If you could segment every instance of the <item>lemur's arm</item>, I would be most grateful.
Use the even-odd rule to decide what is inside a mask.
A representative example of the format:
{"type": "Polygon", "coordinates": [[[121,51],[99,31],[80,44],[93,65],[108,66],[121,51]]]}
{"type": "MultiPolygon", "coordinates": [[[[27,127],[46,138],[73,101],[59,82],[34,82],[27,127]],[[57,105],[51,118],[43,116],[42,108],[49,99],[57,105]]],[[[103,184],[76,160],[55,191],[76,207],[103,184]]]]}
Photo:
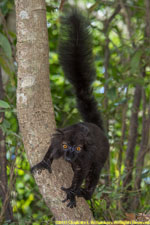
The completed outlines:
{"type": "Polygon", "coordinates": [[[40,174],[41,170],[46,169],[51,173],[52,172],[51,169],[51,165],[53,161],[53,159],[57,159],[61,157],[63,154],[62,148],[61,144],[62,134],[57,134],[57,132],[53,138],[52,137],[52,142],[49,148],[42,161],[37,164],[31,168],[31,171],[32,173],[37,170],[38,170],[40,174]]]}
{"type": "Polygon", "coordinates": [[[41,170],[47,169],[49,172],[49,173],[53,172],[51,170],[51,166],[53,159],[52,152],[53,154],[53,148],[54,147],[50,146],[47,152],[42,161],[37,164],[31,168],[31,172],[34,173],[37,169],[40,174],[41,170]]]}

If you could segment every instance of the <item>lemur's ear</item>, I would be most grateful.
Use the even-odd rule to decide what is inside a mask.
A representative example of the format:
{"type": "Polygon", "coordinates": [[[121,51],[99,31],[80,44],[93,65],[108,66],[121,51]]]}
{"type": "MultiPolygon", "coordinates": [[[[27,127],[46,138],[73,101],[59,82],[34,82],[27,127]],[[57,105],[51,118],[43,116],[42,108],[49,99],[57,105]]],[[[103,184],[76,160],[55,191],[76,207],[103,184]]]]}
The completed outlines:
{"type": "Polygon", "coordinates": [[[57,128],[56,131],[58,134],[64,134],[63,130],[61,128],[57,128]]]}
{"type": "Polygon", "coordinates": [[[81,122],[80,127],[82,132],[83,132],[85,144],[88,145],[86,144],[90,145],[93,144],[93,141],[91,137],[89,128],[82,123],[81,122]]]}
{"type": "Polygon", "coordinates": [[[61,138],[64,134],[63,130],[62,129],[58,129],[57,127],[55,134],[54,132],[53,137],[60,137],[61,135],[61,138]]]}
{"type": "Polygon", "coordinates": [[[88,127],[87,127],[82,123],[81,122],[80,127],[85,137],[87,137],[88,136],[90,132],[88,127]]]}

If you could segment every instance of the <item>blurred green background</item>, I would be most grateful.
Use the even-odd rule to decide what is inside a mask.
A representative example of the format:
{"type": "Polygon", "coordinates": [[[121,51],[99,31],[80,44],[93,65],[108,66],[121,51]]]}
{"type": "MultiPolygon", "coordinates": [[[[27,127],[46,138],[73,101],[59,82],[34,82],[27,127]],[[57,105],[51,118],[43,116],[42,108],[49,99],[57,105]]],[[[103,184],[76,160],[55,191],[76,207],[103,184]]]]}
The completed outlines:
{"type": "MultiPolygon", "coordinates": [[[[95,58],[95,64],[97,72],[97,80],[93,83],[94,94],[104,118],[109,137],[111,148],[109,165],[104,169],[99,183],[92,199],[92,205],[89,203],[95,218],[98,220],[117,220],[124,219],[126,211],[121,202],[124,191],[123,182],[125,175],[124,171],[127,146],[129,141],[129,129],[130,127],[135,87],[138,85],[142,86],[142,98],[138,112],[138,126],[134,158],[133,176],[131,181],[132,191],[128,192],[128,198],[138,195],[140,205],[133,211],[136,213],[141,212],[146,213],[150,211],[150,155],[146,153],[141,175],[141,189],[137,192],[134,188],[135,184],[137,159],[142,139],[143,129],[143,114],[149,119],[150,107],[150,47],[146,33],[147,26],[146,21],[146,8],[144,0],[132,0],[125,1],[121,8],[111,21],[109,20],[113,14],[117,6],[118,1],[82,0],[80,3],[81,7],[88,9],[93,37],[93,50],[95,58]],[[140,74],[144,67],[144,77],[140,74]]],[[[0,112],[4,112],[4,119],[0,121],[0,129],[5,135],[6,152],[7,162],[8,188],[11,183],[11,203],[13,210],[14,218],[18,221],[11,224],[31,224],[35,225],[44,224],[54,224],[52,215],[42,199],[34,180],[30,172],[30,167],[26,157],[19,131],[16,113],[17,64],[15,59],[16,45],[15,14],[14,0],[0,0],[0,67],[3,80],[4,98],[0,100],[0,112]],[[10,177],[10,173],[13,169],[13,178],[10,177]]],[[[81,119],[76,107],[75,97],[70,84],[65,80],[61,69],[58,62],[57,48],[59,24],[59,11],[60,1],[55,0],[47,1],[47,23],[49,39],[50,52],[49,56],[50,70],[50,83],[55,113],[56,122],[58,127],[64,127],[79,121],[81,119]]],[[[150,147],[150,139],[147,143],[147,153],[150,147]]],[[[0,200],[0,207],[2,210],[2,203],[0,200]]],[[[3,224],[10,224],[6,220],[3,224]]]]}

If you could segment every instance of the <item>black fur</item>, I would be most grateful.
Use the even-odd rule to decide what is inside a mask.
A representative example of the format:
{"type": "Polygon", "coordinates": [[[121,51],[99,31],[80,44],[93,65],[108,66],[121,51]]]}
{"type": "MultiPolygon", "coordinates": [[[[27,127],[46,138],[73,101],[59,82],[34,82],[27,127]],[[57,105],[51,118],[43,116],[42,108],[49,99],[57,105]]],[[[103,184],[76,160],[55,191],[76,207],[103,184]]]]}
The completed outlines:
{"type": "Polygon", "coordinates": [[[60,32],[59,49],[58,47],[59,55],[59,60],[62,67],[65,75],[70,82],[74,86],[76,94],[78,107],[84,121],[93,123],[100,127],[103,131],[103,122],[101,118],[100,113],[98,110],[97,103],[94,98],[92,94],[92,90],[91,83],[95,80],[96,74],[93,57],[92,50],[92,38],[90,30],[90,24],[88,18],[81,13],[81,11],[76,8],[71,8],[69,12],[64,12],[65,16],[61,16],[61,25],[60,32]]]}
{"type": "Polygon", "coordinates": [[[89,23],[87,18],[76,8],[71,8],[69,12],[65,13],[65,15],[61,17],[61,22],[59,46],[59,59],[65,75],[74,87],[77,99],[78,108],[83,118],[84,122],[75,124],[71,126],[62,129],[58,129],[54,135],[50,146],[43,160],[32,168],[30,171],[46,169],[51,173],[51,165],[53,160],[62,157],[71,164],[74,174],[71,187],[67,188],[62,187],[62,190],[66,192],[66,198],[63,202],[69,201],[67,206],[72,208],[76,206],[75,196],[82,197],[86,199],[90,199],[98,182],[100,173],[108,156],[109,150],[109,144],[107,138],[104,133],[103,125],[101,117],[97,107],[97,104],[92,94],[92,90],[91,85],[95,78],[95,71],[93,59],[91,42],[92,43],[91,35],[89,31],[89,23]],[[85,187],[80,187],[85,179],[85,187]]]}

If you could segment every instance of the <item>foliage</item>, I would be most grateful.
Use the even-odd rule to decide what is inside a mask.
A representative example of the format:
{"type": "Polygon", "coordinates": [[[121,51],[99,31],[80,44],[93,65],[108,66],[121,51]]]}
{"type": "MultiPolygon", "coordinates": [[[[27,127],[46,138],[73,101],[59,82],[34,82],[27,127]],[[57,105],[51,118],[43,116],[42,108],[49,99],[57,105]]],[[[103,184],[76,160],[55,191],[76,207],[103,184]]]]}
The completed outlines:
{"type": "MultiPolygon", "coordinates": [[[[109,131],[108,133],[111,147],[110,158],[110,171],[104,170],[98,186],[93,197],[91,206],[94,215],[97,220],[104,220],[123,219],[125,214],[121,205],[121,201],[124,192],[123,183],[125,176],[125,161],[128,142],[131,114],[135,87],[140,84],[145,91],[146,99],[146,115],[148,118],[148,108],[150,92],[150,69],[149,61],[150,49],[145,36],[145,1],[127,1],[127,10],[130,11],[130,18],[125,17],[123,10],[116,15],[111,22],[106,30],[107,19],[111,16],[115,8],[114,1],[96,1],[92,0],[88,1],[84,0],[82,4],[88,7],[92,23],[93,43],[94,46],[95,64],[97,71],[97,80],[93,85],[94,93],[107,125],[109,123],[109,131]],[[126,22],[129,18],[133,28],[131,34],[129,33],[128,26],[126,22]],[[141,76],[141,68],[146,67],[145,76],[141,76]],[[110,55],[107,67],[106,65],[106,54],[110,55]],[[105,183],[109,174],[109,185],[105,183]],[[104,79],[107,71],[109,79],[104,79]],[[104,95],[104,86],[108,90],[104,95]],[[125,130],[123,130],[123,123],[125,122],[125,130]],[[107,39],[109,42],[107,47],[106,45],[107,39]]],[[[10,180],[11,169],[14,161],[15,165],[14,175],[15,179],[12,194],[12,203],[14,215],[19,224],[53,224],[52,217],[44,203],[31,174],[29,166],[23,147],[21,138],[19,132],[16,111],[16,101],[15,97],[16,91],[16,63],[13,57],[13,53],[16,42],[16,34],[12,32],[6,26],[8,16],[13,9],[14,5],[13,0],[2,0],[0,3],[1,14],[0,15],[0,66],[3,70],[4,76],[5,99],[0,100],[0,110],[5,112],[5,119],[0,122],[0,126],[6,137],[7,158],[8,162],[7,171],[8,177],[10,180]]],[[[64,79],[62,71],[59,65],[57,52],[58,32],[59,26],[58,11],[59,5],[57,1],[47,1],[47,21],[50,51],[50,73],[51,89],[56,119],[58,127],[63,127],[72,124],[81,119],[77,110],[73,91],[70,84],[64,79]]],[[[141,212],[146,212],[150,211],[150,195],[149,191],[150,179],[150,156],[147,154],[145,159],[141,177],[141,187],[140,204],[136,211],[141,212]]],[[[135,151],[132,185],[133,187],[136,175],[136,162],[141,143],[143,110],[143,100],[140,105],[138,120],[138,133],[135,151]]],[[[130,197],[137,195],[137,191],[133,190],[127,194],[130,197]]]]}

